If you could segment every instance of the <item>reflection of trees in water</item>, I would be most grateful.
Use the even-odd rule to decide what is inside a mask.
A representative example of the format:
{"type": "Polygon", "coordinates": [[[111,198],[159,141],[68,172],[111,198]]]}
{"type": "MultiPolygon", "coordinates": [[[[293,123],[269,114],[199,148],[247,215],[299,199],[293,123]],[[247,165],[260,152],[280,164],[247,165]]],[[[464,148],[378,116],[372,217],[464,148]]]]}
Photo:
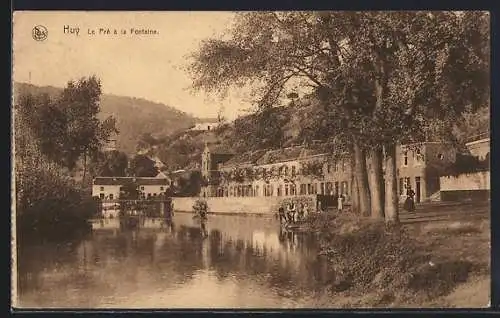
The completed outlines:
{"type": "Polygon", "coordinates": [[[40,275],[46,270],[63,270],[66,264],[72,264],[77,261],[77,255],[76,251],[78,246],[78,242],[69,242],[65,244],[61,244],[49,243],[41,245],[22,246],[17,248],[17,272],[18,292],[23,293],[41,287],[41,279],[40,275]]]}
{"type": "MultiPolygon", "coordinates": [[[[249,240],[243,240],[239,239],[233,240],[226,238],[220,230],[215,229],[210,231],[208,239],[208,247],[209,267],[216,272],[219,279],[224,279],[230,275],[241,278],[251,276],[255,279],[264,281],[271,286],[284,289],[301,287],[299,288],[315,289],[327,281],[327,268],[322,260],[317,258],[316,239],[310,236],[298,236],[292,233],[282,233],[279,237],[281,245],[289,252],[279,251],[270,251],[266,244],[258,245],[249,240]]],[[[182,236],[191,241],[191,246],[199,246],[200,241],[197,236],[182,236]]]]}
{"type": "MultiPolygon", "coordinates": [[[[172,282],[183,282],[193,277],[196,271],[207,267],[214,271],[220,280],[231,276],[242,281],[250,276],[252,281],[256,281],[277,290],[310,290],[322,285],[328,281],[328,268],[316,256],[316,238],[306,236],[298,236],[292,233],[281,232],[278,238],[281,248],[266,245],[266,241],[255,240],[246,235],[246,240],[213,228],[206,239],[198,226],[177,225],[172,233],[169,229],[148,231],[107,233],[96,234],[76,250],[77,244],[64,247],[43,247],[38,250],[26,250],[19,254],[19,274],[20,288],[36,288],[37,282],[27,281],[28,273],[39,273],[45,268],[54,268],[64,263],[65,275],[74,279],[80,270],[88,276],[82,276],[81,283],[111,284],[119,287],[119,282],[132,281],[139,279],[151,280],[155,284],[168,284],[172,282]],[[162,231],[161,240],[158,240],[158,231],[162,231]]],[[[67,282],[74,287],[76,283],[72,281],[67,282]]]]}

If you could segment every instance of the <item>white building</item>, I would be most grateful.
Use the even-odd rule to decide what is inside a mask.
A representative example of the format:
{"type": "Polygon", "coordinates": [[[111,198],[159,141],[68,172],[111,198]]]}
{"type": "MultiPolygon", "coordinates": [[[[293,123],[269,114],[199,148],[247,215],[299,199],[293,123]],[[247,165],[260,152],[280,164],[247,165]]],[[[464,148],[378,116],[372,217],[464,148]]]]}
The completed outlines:
{"type": "Polygon", "coordinates": [[[120,192],[123,186],[128,183],[133,182],[137,184],[141,198],[149,198],[158,196],[165,193],[170,186],[171,180],[165,177],[97,177],[93,179],[92,191],[92,195],[103,200],[103,215],[107,218],[118,216],[119,210],[119,204],[120,192]]]}
{"type": "Polygon", "coordinates": [[[93,179],[92,195],[100,198],[103,200],[115,200],[119,199],[121,187],[130,182],[136,183],[143,198],[150,198],[165,193],[171,183],[169,179],[165,177],[161,178],[155,177],[97,177],[93,179]]]}
{"type": "Polygon", "coordinates": [[[220,124],[216,122],[208,123],[210,122],[207,122],[203,123],[197,123],[194,127],[189,130],[194,131],[210,131],[216,129],[219,125],[220,124]]]}
{"type": "Polygon", "coordinates": [[[481,160],[485,160],[490,153],[491,146],[490,145],[490,138],[488,137],[466,143],[466,146],[472,155],[477,157],[481,160]]]}

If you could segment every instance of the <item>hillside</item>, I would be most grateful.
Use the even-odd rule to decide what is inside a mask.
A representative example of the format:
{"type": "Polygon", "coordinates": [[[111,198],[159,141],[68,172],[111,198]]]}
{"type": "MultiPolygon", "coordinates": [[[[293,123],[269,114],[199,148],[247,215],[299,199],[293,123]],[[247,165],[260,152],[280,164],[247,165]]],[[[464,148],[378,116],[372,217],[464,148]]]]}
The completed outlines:
{"type": "MultiPolygon", "coordinates": [[[[140,136],[146,133],[150,133],[154,136],[164,136],[169,135],[175,132],[189,128],[198,122],[209,121],[214,119],[198,119],[175,108],[159,103],[152,102],[144,99],[103,94],[101,98],[101,117],[104,118],[112,114],[117,120],[117,127],[120,132],[118,139],[118,149],[129,154],[135,153],[136,146],[140,136]]],[[[25,83],[14,83],[14,90],[15,94],[47,94],[51,96],[56,96],[63,90],[60,88],[48,86],[41,87],[25,83]]]]}

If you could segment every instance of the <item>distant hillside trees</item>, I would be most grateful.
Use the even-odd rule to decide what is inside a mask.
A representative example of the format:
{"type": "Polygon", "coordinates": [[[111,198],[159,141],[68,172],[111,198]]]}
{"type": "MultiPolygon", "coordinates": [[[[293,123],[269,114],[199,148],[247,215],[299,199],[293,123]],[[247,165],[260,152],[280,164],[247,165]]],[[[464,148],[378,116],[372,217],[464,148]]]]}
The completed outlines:
{"type": "Polygon", "coordinates": [[[136,155],[131,159],[129,168],[128,173],[129,176],[140,177],[154,177],[158,174],[158,170],[155,166],[155,162],[148,157],[144,155],[136,155]]]}
{"type": "MultiPolygon", "coordinates": [[[[107,94],[100,95],[100,108],[99,119],[103,120],[110,116],[117,119],[116,126],[121,133],[117,136],[118,149],[128,154],[135,152],[138,141],[141,135],[149,132],[154,136],[166,136],[194,125],[199,120],[173,107],[167,105],[138,98],[111,95],[107,94]]],[[[41,87],[23,83],[14,83],[14,90],[22,95],[30,93],[33,95],[38,95],[46,93],[53,98],[57,98],[62,92],[63,88],[47,87],[41,87]]]]}
{"type": "Polygon", "coordinates": [[[123,177],[127,175],[128,162],[128,158],[126,154],[122,152],[118,151],[109,151],[107,152],[97,152],[92,159],[92,172],[94,176],[111,177],[123,177]]]}

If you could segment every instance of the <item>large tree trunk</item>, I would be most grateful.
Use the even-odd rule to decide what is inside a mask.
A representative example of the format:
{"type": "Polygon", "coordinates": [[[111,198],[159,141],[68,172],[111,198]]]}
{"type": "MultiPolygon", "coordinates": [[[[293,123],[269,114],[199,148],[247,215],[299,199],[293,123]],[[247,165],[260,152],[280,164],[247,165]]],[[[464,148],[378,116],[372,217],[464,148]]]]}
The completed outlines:
{"type": "Polygon", "coordinates": [[[370,210],[372,218],[377,219],[384,220],[384,199],[382,195],[383,180],[382,161],[382,149],[371,149],[366,152],[366,163],[368,178],[368,185],[369,185],[371,209],[370,210]]]}
{"type": "Polygon", "coordinates": [[[357,212],[359,211],[359,190],[357,184],[357,180],[354,174],[352,174],[351,179],[351,210],[357,212]]]}
{"type": "Polygon", "coordinates": [[[394,144],[392,144],[385,147],[385,159],[384,157],[385,165],[385,219],[386,223],[399,223],[399,211],[397,187],[396,154],[396,148],[394,144]]]}
{"type": "Polygon", "coordinates": [[[365,158],[364,153],[360,146],[354,143],[353,150],[354,148],[354,161],[355,165],[354,170],[359,197],[359,213],[364,216],[368,216],[370,212],[370,199],[368,183],[367,179],[366,170],[365,158]]]}
{"type": "Polygon", "coordinates": [[[86,149],[83,153],[83,169],[82,184],[85,185],[86,174],[87,166],[87,153],[86,149]]]}

